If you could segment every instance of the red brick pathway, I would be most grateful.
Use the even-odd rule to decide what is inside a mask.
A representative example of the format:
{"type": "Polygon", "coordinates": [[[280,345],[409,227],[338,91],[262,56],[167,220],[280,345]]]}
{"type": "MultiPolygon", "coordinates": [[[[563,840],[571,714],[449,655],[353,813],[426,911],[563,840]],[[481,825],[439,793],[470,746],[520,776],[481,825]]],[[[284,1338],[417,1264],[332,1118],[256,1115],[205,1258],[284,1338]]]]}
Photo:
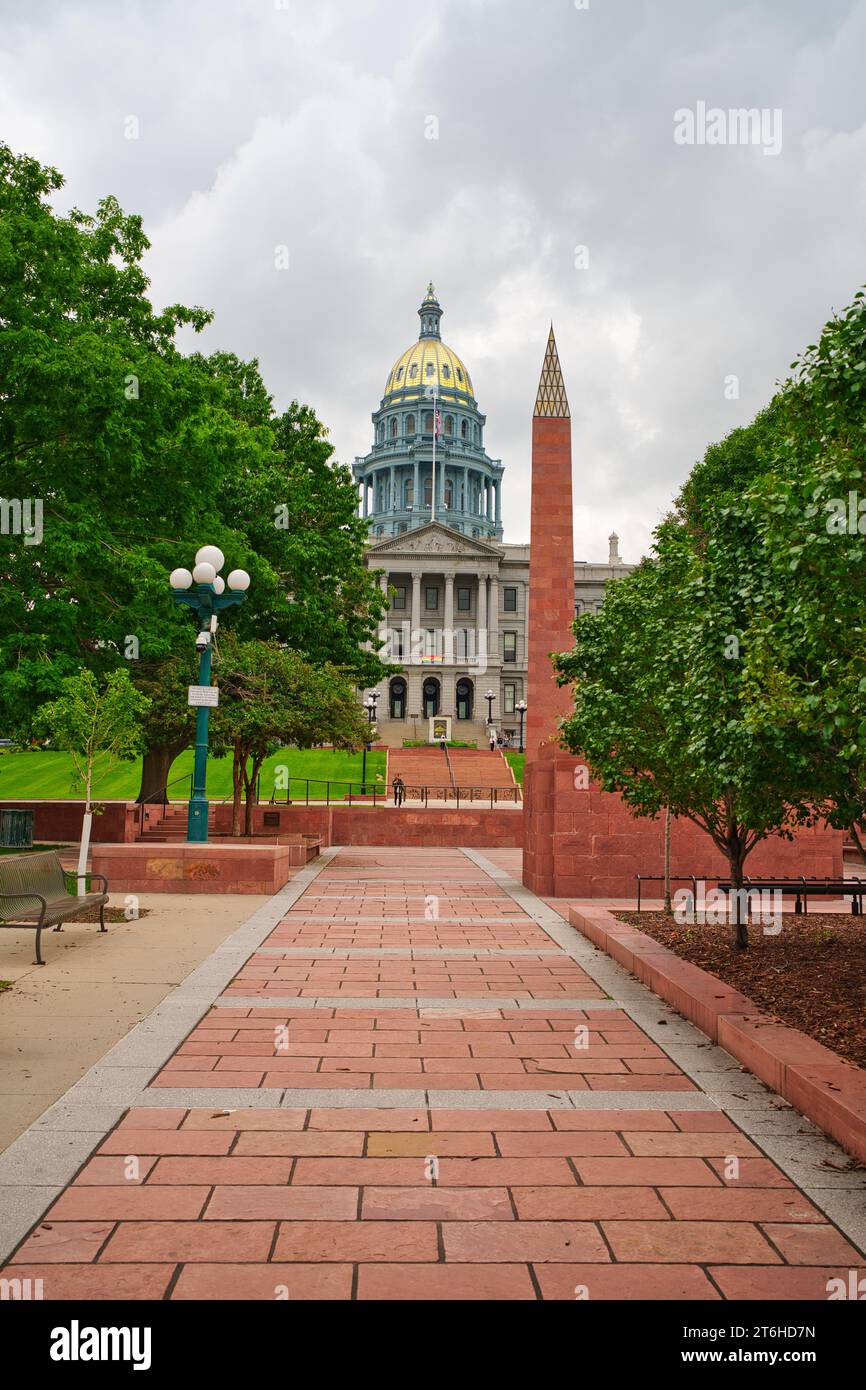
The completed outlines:
{"type": "Polygon", "coordinates": [[[151,1083],[169,1090],[168,1107],[130,1109],[14,1255],[5,1274],[42,1279],[45,1298],[418,1299],[827,1298],[827,1281],[859,1266],[859,1253],[764,1153],[719,1110],[656,1109],[654,1092],[700,1095],[693,1081],[487,875],[459,851],[342,850],[227,988],[228,1007],[212,1008],[151,1083]],[[273,1088],[274,1106],[231,1109],[171,1105],[177,1088],[273,1088]],[[647,1093],[647,1109],[536,1108],[546,1092],[572,1092],[647,1093]],[[428,1106],[389,1107],[385,1091],[448,1092],[428,1106]],[[483,1108],[472,1099],[488,1091],[512,1093],[508,1108],[483,1108]],[[233,1008],[232,996],[256,1001],[233,1008]]]}

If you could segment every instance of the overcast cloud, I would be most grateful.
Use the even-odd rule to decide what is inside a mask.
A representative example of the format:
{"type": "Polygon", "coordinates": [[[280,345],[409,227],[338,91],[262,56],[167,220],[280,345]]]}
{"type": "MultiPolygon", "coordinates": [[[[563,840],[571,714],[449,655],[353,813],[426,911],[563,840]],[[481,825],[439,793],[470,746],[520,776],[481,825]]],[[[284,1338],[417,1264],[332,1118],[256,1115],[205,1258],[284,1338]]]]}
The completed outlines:
{"type": "Polygon", "coordinates": [[[634,560],[705,444],[750,419],[833,308],[846,304],[866,277],[866,0],[590,0],[587,9],[565,0],[86,0],[0,3],[0,135],[14,147],[57,165],[68,179],[61,203],[90,209],[108,191],[142,216],[154,248],[147,259],[154,301],[204,304],[217,314],[201,345],[257,357],[279,408],[296,396],[316,408],[346,463],[371,446],[371,419],[393,359],[417,336],[419,298],[431,277],[444,307],[443,337],[467,362],[487,424],[487,450],[506,464],[503,509],[506,540],[528,540],[530,419],[549,321],[553,320],[573,413],[576,558],[603,559],[612,527],[621,534],[624,559],[634,560]],[[757,146],[681,146],[674,142],[674,112],[701,103],[782,111],[782,150],[774,157],[757,146]],[[275,268],[275,247],[288,246],[289,269],[275,268]],[[739,399],[726,399],[725,382],[739,378],[739,399]],[[589,248],[588,268],[574,266],[578,246],[589,248]]]}

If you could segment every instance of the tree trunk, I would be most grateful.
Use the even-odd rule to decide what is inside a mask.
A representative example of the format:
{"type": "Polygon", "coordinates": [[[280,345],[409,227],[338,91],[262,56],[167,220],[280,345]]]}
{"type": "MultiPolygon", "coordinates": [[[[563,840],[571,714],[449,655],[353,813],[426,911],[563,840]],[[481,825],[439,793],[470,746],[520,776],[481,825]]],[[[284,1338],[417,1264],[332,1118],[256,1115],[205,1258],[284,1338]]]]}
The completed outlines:
{"type": "Polygon", "coordinates": [[[245,791],[246,795],[245,808],[245,823],[244,834],[251,837],[254,833],[253,824],[253,815],[256,802],[256,790],[263,758],[254,756],[249,777],[245,777],[245,791]]]}
{"type": "Polygon", "coordinates": [[[670,914],[672,910],[671,895],[670,860],[671,825],[671,813],[669,805],[665,810],[664,853],[664,912],[670,914]]]}
{"type": "Polygon", "coordinates": [[[233,753],[233,765],[232,769],[233,785],[232,836],[241,837],[241,812],[243,788],[243,767],[246,760],[239,747],[235,745],[233,753]]]}
{"type": "Polygon", "coordinates": [[[190,739],[166,744],[153,744],[143,754],[141,784],[136,801],[139,803],[157,795],[166,786],[173,760],[190,745],[190,739]]]}
{"type": "Polygon", "coordinates": [[[731,896],[730,900],[734,907],[732,918],[732,944],[737,951],[747,949],[749,944],[748,929],[748,903],[744,911],[741,899],[741,891],[743,887],[743,869],[744,857],[738,834],[733,831],[729,841],[728,857],[730,866],[731,896]]]}

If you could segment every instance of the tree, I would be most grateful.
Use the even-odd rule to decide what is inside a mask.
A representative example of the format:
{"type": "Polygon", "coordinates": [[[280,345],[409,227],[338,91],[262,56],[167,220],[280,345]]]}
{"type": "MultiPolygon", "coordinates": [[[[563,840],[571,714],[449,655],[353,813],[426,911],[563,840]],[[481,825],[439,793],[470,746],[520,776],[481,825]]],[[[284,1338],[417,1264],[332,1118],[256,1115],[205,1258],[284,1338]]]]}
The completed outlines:
{"type": "Polygon", "coordinates": [[[61,696],[41,707],[36,723],[38,728],[49,737],[55,747],[70,754],[77,778],[85,792],[85,804],[78,867],[78,895],[84,895],[86,867],[92,824],[92,790],[94,763],[99,754],[106,754],[109,765],[116,759],[132,759],[142,748],[142,721],[150,702],[134,688],[125,669],[112,672],[100,683],[92,672],[85,670],[63,681],[61,696]]]}
{"type": "Polygon", "coordinates": [[[264,760],[281,746],[309,747],[326,741],[337,747],[358,748],[364,736],[367,722],[356,700],[351,681],[333,665],[312,665],[297,653],[273,643],[243,642],[233,637],[220,642],[220,704],[213,723],[212,745],[215,752],[231,751],[233,759],[233,835],[252,835],[257,780],[264,760]],[[241,830],[242,802],[246,806],[241,830]]]}
{"type": "MultiPolygon", "coordinates": [[[[605,790],[618,791],[635,815],[655,817],[665,808],[703,828],[728,861],[732,888],[742,890],[744,863],[755,845],[772,833],[790,836],[792,827],[815,819],[808,794],[814,770],[808,741],[796,732],[755,725],[745,690],[742,644],[752,616],[750,535],[721,509],[710,518],[713,545],[701,548],[683,520],[671,516],[656,529],[653,551],[630,575],[609,585],[601,612],[582,615],[575,623],[576,648],[554,659],[561,683],[573,682],[575,711],[563,724],[563,739],[569,750],[580,753],[605,790]]],[[[748,945],[747,925],[735,914],[733,942],[739,949],[748,945]]]]}

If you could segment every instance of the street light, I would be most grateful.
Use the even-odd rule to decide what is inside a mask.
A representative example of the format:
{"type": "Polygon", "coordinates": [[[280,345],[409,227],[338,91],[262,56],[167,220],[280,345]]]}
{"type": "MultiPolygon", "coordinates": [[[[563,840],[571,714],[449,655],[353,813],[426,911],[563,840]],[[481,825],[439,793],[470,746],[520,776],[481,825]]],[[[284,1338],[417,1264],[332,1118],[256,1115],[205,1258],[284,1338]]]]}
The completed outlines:
{"type": "Polygon", "coordinates": [[[366,763],[368,743],[372,740],[372,728],[376,715],[377,704],[379,697],[379,692],[373,691],[368,694],[365,704],[368,716],[368,721],[370,728],[368,737],[364,743],[362,755],[362,781],[361,794],[366,796],[366,763]]]}
{"type": "Polygon", "coordinates": [[[224,581],[219,574],[225,563],[224,554],[215,546],[204,546],[197,551],[192,572],[185,568],[175,568],[169,578],[175,602],[192,608],[198,620],[199,626],[195,644],[199,657],[199,685],[189,687],[189,704],[197,706],[193,786],[188,809],[187,842],[207,843],[208,837],[208,803],[206,797],[206,771],[208,747],[209,709],[217,704],[217,688],[211,686],[212,638],[217,628],[217,613],[224,608],[243,603],[251,579],[244,570],[232,570],[224,581]]]}
{"type": "Polygon", "coordinates": [[[494,692],[492,690],[488,690],[484,697],[488,703],[488,711],[487,724],[489,725],[493,723],[492,710],[492,704],[496,697],[494,692]]]}
{"type": "Polygon", "coordinates": [[[519,752],[524,752],[524,739],[523,735],[525,714],[526,716],[527,705],[525,700],[520,700],[516,707],[519,718],[519,752]]]}

